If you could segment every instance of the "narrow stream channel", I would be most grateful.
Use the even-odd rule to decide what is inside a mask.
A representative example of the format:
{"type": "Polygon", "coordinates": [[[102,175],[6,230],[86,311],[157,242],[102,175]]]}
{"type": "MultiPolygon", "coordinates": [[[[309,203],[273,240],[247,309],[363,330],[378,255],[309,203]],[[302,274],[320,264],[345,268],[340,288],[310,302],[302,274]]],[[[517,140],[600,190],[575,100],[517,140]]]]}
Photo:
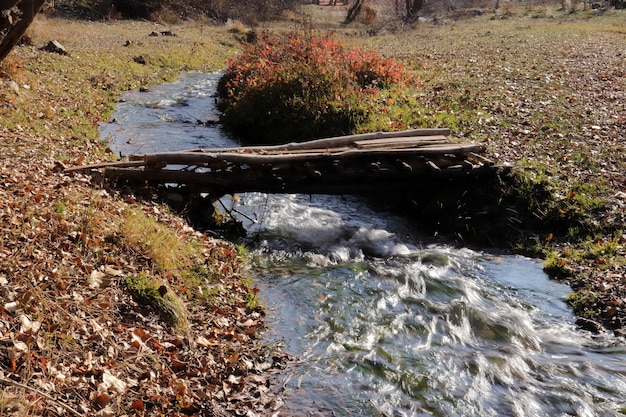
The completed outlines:
{"type": "MultiPolygon", "coordinates": [[[[356,416],[626,416],[626,342],[609,335],[593,335],[576,327],[572,313],[564,301],[570,287],[547,278],[539,261],[517,256],[504,256],[440,245],[414,231],[408,220],[375,210],[360,199],[344,196],[269,195],[254,193],[241,195],[237,202],[224,198],[225,206],[235,205],[249,234],[256,281],[268,313],[267,343],[281,343],[299,362],[285,373],[281,382],[285,404],[279,415],[356,416]]],[[[102,136],[110,139],[115,151],[124,154],[236,145],[218,126],[196,123],[218,119],[213,97],[218,74],[190,73],[176,83],[160,85],[147,93],[129,92],[118,105],[112,122],[102,126],[102,136]]]]}

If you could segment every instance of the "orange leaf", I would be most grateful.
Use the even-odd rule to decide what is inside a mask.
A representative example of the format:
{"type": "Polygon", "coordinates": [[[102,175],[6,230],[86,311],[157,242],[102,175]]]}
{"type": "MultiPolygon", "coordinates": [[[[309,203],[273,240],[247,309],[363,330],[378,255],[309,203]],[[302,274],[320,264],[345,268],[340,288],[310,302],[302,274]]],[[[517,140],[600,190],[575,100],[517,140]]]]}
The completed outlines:
{"type": "Polygon", "coordinates": [[[164,350],[163,346],[158,343],[159,342],[153,341],[152,342],[152,348],[159,352],[162,352],[164,350]]]}
{"type": "Polygon", "coordinates": [[[146,409],[145,408],[144,403],[142,399],[141,399],[134,401],[131,405],[132,408],[137,411],[142,412],[146,409]]]}
{"type": "Polygon", "coordinates": [[[183,370],[187,367],[187,364],[186,363],[181,361],[174,357],[171,358],[171,363],[173,368],[175,372],[179,372],[183,370]]]}
{"type": "Polygon", "coordinates": [[[145,341],[144,342],[150,338],[150,337],[143,329],[139,328],[136,328],[133,333],[143,341],[145,341]]]}
{"type": "Polygon", "coordinates": [[[109,403],[111,399],[110,396],[104,393],[99,393],[94,399],[94,405],[99,408],[103,408],[109,403]]]}

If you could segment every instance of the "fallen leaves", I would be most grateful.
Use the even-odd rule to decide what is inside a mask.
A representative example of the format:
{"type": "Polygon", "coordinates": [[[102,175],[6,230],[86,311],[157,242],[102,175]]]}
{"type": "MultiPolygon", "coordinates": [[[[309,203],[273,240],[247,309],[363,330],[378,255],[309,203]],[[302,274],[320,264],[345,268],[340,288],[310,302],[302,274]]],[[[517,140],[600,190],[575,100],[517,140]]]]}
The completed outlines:
{"type": "MultiPolygon", "coordinates": [[[[121,244],[116,221],[125,203],[112,191],[104,191],[64,176],[30,169],[31,158],[0,161],[0,176],[12,179],[0,185],[0,216],[2,220],[0,255],[0,294],[4,302],[0,305],[0,377],[23,382],[46,393],[51,399],[30,410],[33,415],[60,415],[55,402],[62,401],[82,415],[172,415],[174,409],[181,415],[193,415],[213,409],[226,413],[244,409],[262,413],[278,404],[268,385],[270,371],[280,369],[266,361],[267,349],[257,346],[255,340],[262,327],[262,310],[251,311],[246,307],[245,298],[250,290],[242,284],[241,268],[234,249],[230,244],[199,234],[161,208],[150,203],[132,203],[149,215],[154,216],[183,239],[188,239],[205,246],[195,261],[209,265],[206,269],[222,271],[219,280],[222,296],[203,298],[184,288],[177,271],[165,273],[169,285],[159,294],[163,297],[176,290],[190,309],[190,334],[178,334],[133,298],[123,282],[128,274],[151,270],[150,258],[132,245],[121,244]]],[[[40,165],[53,167],[52,160],[42,159],[40,165]]]]}
{"type": "MultiPolygon", "coordinates": [[[[0,82],[13,81],[20,86],[20,95],[0,90],[0,326],[0,415],[95,416],[227,415],[243,412],[264,414],[276,396],[265,393],[262,401],[254,386],[266,383],[275,366],[267,359],[274,353],[258,343],[258,332],[263,328],[262,311],[246,308],[246,297],[250,290],[243,282],[243,272],[233,245],[200,234],[160,205],[146,202],[146,196],[106,189],[89,175],[63,175],[64,167],[99,161],[110,152],[98,138],[97,125],[109,109],[114,93],[146,83],[159,82],[181,71],[174,61],[170,67],[159,62],[149,73],[134,73],[119,53],[126,53],[118,36],[144,37],[149,23],[121,24],[115,27],[59,21],[52,24],[42,21],[44,35],[77,33],[93,33],[92,42],[74,41],[75,59],[60,61],[28,46],[14,50],[15,70],[0,69],[0,82]],[[161,268],[142,245],[128,241],[119,227],[132,210],[162,226],[174,240],[202,248],[199,255],[178,268],[161,268]],[[190,311],[189,331],[182,334],[172,329],[148,306],[139,304],[125,285],[127,277],[142,273],[163,283],[158,296],[177,295],[190,311]],[[180,278],[187,267],[216,273],[207,284],[198,278],[204,291],[216,289],[209,298],[180,278]],[[259,325],[236,328],[250,318],[259,325]],[[258,384],[250,375],[264,378],[258,384]],[[225,395],[223,381],[230,387],[225,395]]],[[[198,51],[196,69],[211,55],[213,64],[227,54],[225,49],[218,53],[198,51]]],[[[171,40],[197,50],[197,31],[171,40]]],[[[162,41],[155,40],[150,46],[160,49],[162,41]]],[[[184,53],[186,67],[190,54],[184,53]]]]}
{"type": "MultiPolygon", "coordinates": [[[[71,414],[96,416],[225,415],[247,410],[251,413],[265,414],[281,403],[268,386],[271,373],[281,368],[268,358],[275,354],[269,348],[258,345],[258,332],[263,329],[262,309],[250,310],[246,305],[246,297],[251,290],[243,282],[243,271],[233,245],[198,233],[165,208],[141,199],[126,199],[113,190],[101,189],[87,176],[78,175],[70,177],[58,171],[56,161],[40,149],[54,146],[53,139],[0,127],[0,138],[7,156],[0,159],[0,344],[0,382],[3,398],[15,398],[9,402],[0,404],[0,414],[55,416],[71,414]],[[202,248],[188,266],[203,271],[220,271],[204,287],[220,287],[212,297],[200,296],[196,289],[186,287],[179,270],[161,271],[141,246],[124,242],[119,226],[130,205],[169,230],[172,236],[202,248]],[[175,293],[189,310],[189,332],[181,335],[163,322],[157,314],[133,298],[125,283],[126,277],[139,273],[157,276],[167,284],[157,293],[163,298],[175,293]]],[[[89,159],[93,150],[75,147],[66,151],[70,160],[89,159]]]]}

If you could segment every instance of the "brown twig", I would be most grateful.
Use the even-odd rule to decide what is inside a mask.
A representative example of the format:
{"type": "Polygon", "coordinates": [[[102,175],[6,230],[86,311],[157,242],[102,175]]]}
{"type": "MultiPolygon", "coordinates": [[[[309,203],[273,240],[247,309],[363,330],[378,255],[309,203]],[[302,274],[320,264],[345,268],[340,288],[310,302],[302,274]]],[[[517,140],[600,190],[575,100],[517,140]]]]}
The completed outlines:
{"type": "Polygon", "coordinates": [[[34,392],[50,401],[56,405],[61,407],[72,414],[76,416],[83,417],[83,415],[67,405],[60,402],[51,396],[35,388],[29,386],[6,378],[0,377],[0,382],[10,384],[34,392]]]}

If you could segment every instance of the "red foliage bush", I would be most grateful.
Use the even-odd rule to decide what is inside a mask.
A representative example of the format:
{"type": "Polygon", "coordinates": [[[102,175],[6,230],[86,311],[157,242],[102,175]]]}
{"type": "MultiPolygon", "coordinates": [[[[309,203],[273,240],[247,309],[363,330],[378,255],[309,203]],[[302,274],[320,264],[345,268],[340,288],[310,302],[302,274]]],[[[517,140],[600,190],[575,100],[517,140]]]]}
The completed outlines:
{"type": "Polygon", "coordinates": [[[368,104],[381,90],[399,86],[412,79],[401,63],[383,57],[373,52],[346,47],[338,41],[328,36],[315,35],[305,36],[300,32],[285,34],[259,34],[255,42],[245,46],[242,52],[236,59],[229,61],[228,66],[218,85],[218,91],[224,124],[245,140],[255,143],[275,143],[351,133],[357,125],[366,121],[370,110],[368,104]]]}

